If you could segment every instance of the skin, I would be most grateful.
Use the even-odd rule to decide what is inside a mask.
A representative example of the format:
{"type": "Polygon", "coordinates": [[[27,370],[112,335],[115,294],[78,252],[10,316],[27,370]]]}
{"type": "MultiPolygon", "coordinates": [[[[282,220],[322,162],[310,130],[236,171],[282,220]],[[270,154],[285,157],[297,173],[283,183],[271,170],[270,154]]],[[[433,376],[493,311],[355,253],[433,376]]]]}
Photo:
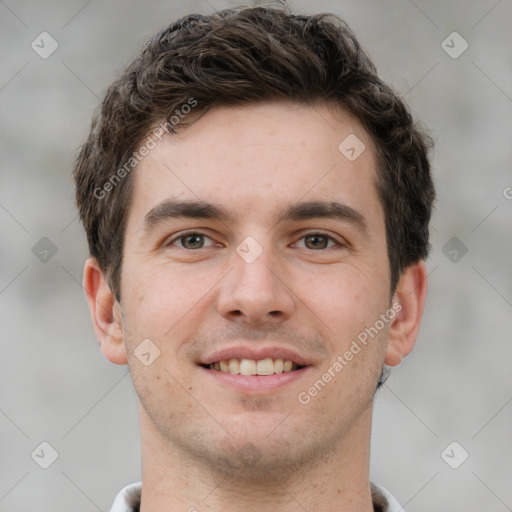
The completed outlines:
{"type": "Polygon", "coordinates": [[[114,364],[128,364],[140,404],[143,476],[142,512],[155,510],[268,511],[325,510],[372,511],[369,481],[369,450],[374,392],[384,363],[394,367],[412,350],[420,325],[427,288],[426,268],[422,261],[407,268],[392,295],[386,245],[384,214],[375,189],[376,158],[373,143],[358,121],[345,112],[323,104],[312,106],[282,102],[268,102],[250,106],[213,109],[181,132],[163,139],[134,170],[134,191],[128,217],[121,277],[121,302],[117,304],[96,261],[88,259],[83,279],[102,352],[114,364]],[[205,354],[235,345],[291,347],[308,359],[310,366],[295,380],[269,392],[245,392],[220,382],[197,364],[205,354]],[[224,206],[231,219],[169,218],[144,231],[144,216],[158,204],[168,199],[202,201],[224,206]],[[277,211],[299,201],[338,201],[356,210],[366,219],[366,234],[345,219],[320,217],[276,222],[277,211]],[[359,334],[397,302],[401,309],[307,405],[298,400],[299,393],[308,390],[350,347],[359,334]],[[337,147],[349,134],[355,134],[367,147],[355,161],[349,161],[337,147]],[[159,348],[161,354],[146,367],[133,352],[145,338],[159,348]],[[251,235],[263,252],[250,264],[236,252],[242,241],[251,235]],[[204,236],[193,249],[177,236],[190,229],[204,236]],[[319,231],[330,239],[306,237],[319,231]]]}

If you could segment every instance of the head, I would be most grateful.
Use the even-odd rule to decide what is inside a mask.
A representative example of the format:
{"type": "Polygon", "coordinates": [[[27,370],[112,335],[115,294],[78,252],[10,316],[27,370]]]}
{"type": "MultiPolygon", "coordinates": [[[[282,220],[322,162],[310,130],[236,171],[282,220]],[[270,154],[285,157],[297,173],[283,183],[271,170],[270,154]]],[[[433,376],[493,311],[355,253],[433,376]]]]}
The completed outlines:
{"type": "Polygon", "coordinates": [[[387,247],[390,270],[390,292],[394,291],[401,272],[409,265],[427,257],[429,250],[429,223],[434,194],[427,156],[430,139],[414,125],[405,103],[377,76],[375,68],[346,24],[332,15],[295,16],[278,9],[254,8],[219,12],[210,16],[190,15],[175,22],[150,38],[141,53],[108,89],[100,111],[94,117],[89,137],[79,153],[75,167],[76,199],[81,218],[86,230],[90,251],[107,277],[116,298],[120,301],[120,280],[126,219],[132,195],[133,172],[139,161],[134,155],[156,126],[164,125],[171,133],[184,129],[206,110],[221,106],[245,105],[275,99],[285,99],[305,104],[327,103],[350,112],[371,136],[378,158],[375,186],[385,214],[387,247]]]}
{"type": "MultiPolygon", "coordinates": [[[[211,438],[237,453],[249,437],[263,460],[275,464],[276,447],[288,457],[296,448],[283,440],[301,436],[309,441],[295,460],[300,463],[366,418],[384,361],[392,366],[411,350],[418,331],[426,289],[424,260],[429,252],[429,223],[434,194],[427,155],[429,139],[414,123],[405,103],[383,82],[347,25],[332,15],[302,16],[275,9],[230,9],[208,16],[190,15],[150,37],[139,55],[110,87],[99,111],[94,117],[89,138],[78,155],[74,172],[78,209],[87,234],[91,256],[85,282],[103,351],[112,362],[129,363],[148,423],[171,442],[205,459],[215,461],[211,438]],[[224,414],[221,398],[208,397],[211,387],[201,381],[212,357],[222,358],[237,346],[273,351],[276,340],[283,345],[276,351],[298,350],[289,357],[303,363],[301,382],[313,383],[328,373],[333,381],[312,406],[297,400],[297,390],[292,383],[280,393],[225,391],[234,404],[229,414],[224,414]],[[269,441],[266,426],[280,424],[284,412],[323,410],[330,404],[351,404],[351,412],[340,413],[322,440],[314,433],[315,421],[297,414],[269,441]],[[211,404],[212,423],[206,430],[174,427],[189,406],[192,394],[196,402],[211,404]],[[136,349],[145,338],[163,355],[146,368],[137,358],[136,349]],[[252,425],[261,436],[247,433],[247,418],[256,413],[261,420],[252,425]],[[349,359],[333,368],[338,355],[353,351],[349,359]],[[304,232],[318,218],[322,232],[304,232]],[[182,406],[162,408],[167,399],[182,406]],[[195,448],[187,447],[192,434],[195,448]],[[300,232],[307,243],[298,242],[300,232]]],[[[240,469],[233,460],[225,461],[227,467],[240,469]]],[[[204,417],[200,409],[193,418],[204,417]]]]}

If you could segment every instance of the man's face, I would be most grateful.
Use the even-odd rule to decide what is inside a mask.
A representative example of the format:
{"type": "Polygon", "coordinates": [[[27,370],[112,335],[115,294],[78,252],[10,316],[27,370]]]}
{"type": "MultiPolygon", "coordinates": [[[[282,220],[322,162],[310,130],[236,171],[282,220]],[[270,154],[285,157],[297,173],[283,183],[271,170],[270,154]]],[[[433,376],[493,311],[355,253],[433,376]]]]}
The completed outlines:
{"type": "Polygon", "coordinates": [[[132,202],[127,220],[121,281],[121,306],[128,363],[141,404],[142,422],[169,447],[220,470],[280,471],[326,455],[360,430],[367,440],[374,391],[383,366],[388,325],[384,325],[349,361],[343,357],[357,337],[391,307],[389,263],[387,257],[384,214],[374,184],[377,166],[373,142],[355,119],[343,112],[336,114],[326,106],[311,107],[283,102],[211,110],[187,129],[163,139],[136,168],[132,202]],[[142,341],[159,349],[160,355],[147,367],[137,356],[142,341]],[[339,143],[354,134],[367,148],[352,162],[354,152],[339,143]],[[329,369],[331,378],[311,393],[307,392],[329,369]],[[263,374],[277,372],[271,375],[239,375],[229,370],[263,374]],[[343,356],[342,368],[333,364],[343,356]]]}

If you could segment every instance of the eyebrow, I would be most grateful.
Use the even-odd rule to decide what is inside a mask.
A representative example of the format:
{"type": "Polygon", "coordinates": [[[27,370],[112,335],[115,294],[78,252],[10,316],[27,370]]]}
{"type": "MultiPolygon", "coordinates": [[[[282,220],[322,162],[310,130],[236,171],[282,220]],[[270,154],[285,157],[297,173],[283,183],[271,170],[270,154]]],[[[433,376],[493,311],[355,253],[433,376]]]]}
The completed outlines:
{"type": "MultiPolygon", "coordinates": [[[[199,219],[212,219],[224,222],[234,222],[234,216],[222,206],[200,200],[177,200],[169,199],[163,201],[150,210],[144,217],[142,230],[145,235],[149,234],[160,224],[170,219],[188,218],[199,219]]],[[[294,203],[278,211],[274,221],[274,225],[287,221],[298,221],[321,218],[340,220],[350,224],[366,237],[368,236],[368,226],[365,218],[360,212],[345,204],[334,201],[311,201],[294,203]]]]}
{"type": "Polygon", "coordinates": [[[367,238],[368,234],[368,225],[363,214],[348,205],[335,201],[328,202],[326,201],[312,201],[308,202],[303,202],[292,204],[284,208],[277,216],[276,223],[287,221],[298,221],[319,218],[333,219],[343,221],[351,225],[367,238]]]}
{"type": "Polygon", "coordinates": [[[217,219],[225,222],[232,220],[231,216],[224,207],[203,201],[199,200],[195,201],[189,200],[164,200],[153,208],[145,215],[142,229],[144,233],[148,234],[159,224],[169,219],[187,218],[208,219],[217,219]]]}

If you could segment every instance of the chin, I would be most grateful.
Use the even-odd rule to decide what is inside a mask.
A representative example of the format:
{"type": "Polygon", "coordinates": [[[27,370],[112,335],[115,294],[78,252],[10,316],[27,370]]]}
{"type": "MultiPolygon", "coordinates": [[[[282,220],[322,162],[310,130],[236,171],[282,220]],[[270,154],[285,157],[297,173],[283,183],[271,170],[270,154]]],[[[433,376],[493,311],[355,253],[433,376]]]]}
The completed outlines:
{"type": "Polygon", "coordinates": [[[285,481],[290,479],[314,457],[313,450],[309,450],[304,446],[300,446],[296,443],[285,442],[281,439],[277,442],[272,442],[262,437],[255,439],[253,434],[253,439],[246,440],[237,451],[233,446],[227,450],[208,450],[208,453],[203,453],[202,462],[207,463],[215,474],[250,485],[264,485],[269,487],[282,486],[285,481]]]}
{"type": "Polygon", "coordinates": [[[318,438],[310,432],[304,432],[297,426],[286,422],[287,413],[268,412],[257,414],[237,414],[235,418],[223,418],[221,423],[227,432],[196,432],[190,439],[195,439],[188,447],[188,451],[198,463],[209,468],[212,473],[230,479],[234,479],[249,485],[281,486],[305,467],[316,459],[323,459],[325,454],[332,445],[320,445],[318,438]]]}

